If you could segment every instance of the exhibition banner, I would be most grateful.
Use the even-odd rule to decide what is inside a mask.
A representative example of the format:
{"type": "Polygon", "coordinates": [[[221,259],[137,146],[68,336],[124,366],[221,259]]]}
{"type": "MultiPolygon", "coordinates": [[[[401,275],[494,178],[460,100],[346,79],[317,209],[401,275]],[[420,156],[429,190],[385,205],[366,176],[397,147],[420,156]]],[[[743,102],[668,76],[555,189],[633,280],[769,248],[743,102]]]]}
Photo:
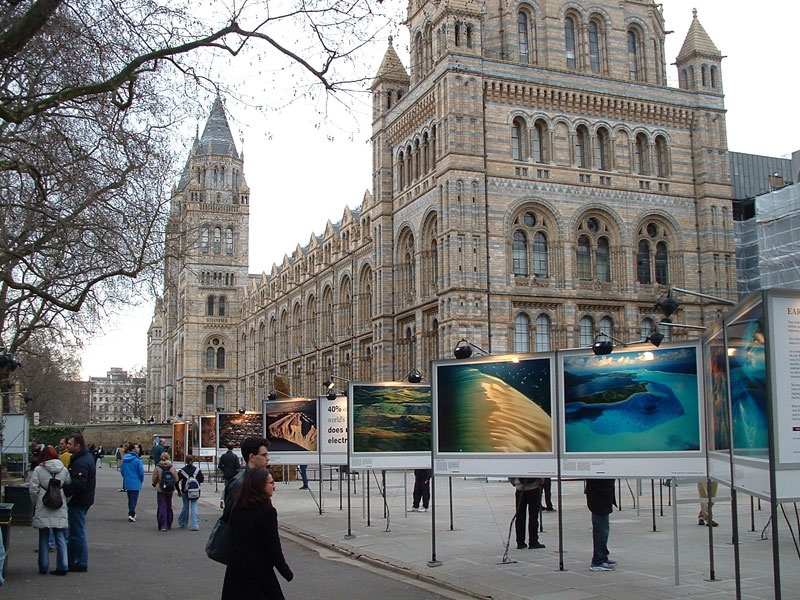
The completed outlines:
{"type": "Polygon", "coordinates": [[[216,444],[216,415],[201,415],[199,418],[199,454],[202,456],[215,456],[217,447],[216,444]]]}
{"type": "Polygon", "coordinates": [[[184,462],[186,455],[187,431],[187,423],[183,422],[173,423],[173,437],[172,460],[174,462],[184,462]]]}
{"type": "Polygon", "coordinates": [[[510,475],[522,476],[535,475],[550,476],[556,473],[553,412],[554,354],[514,355],[492,356],[461,360],[436,361],[432,363],[433,393],[434,468],[437,474],[453,474],[499,476],[510,475]]]}
{"type": "Polygon", "coordinates": [[[322,465],[344,465],[348,463],[348,400],[346,396],[338,396],[331,401],[325,396],[320,396],[318,400],[320,433],[319,440],[321,459],[322,465]]]}
{"type": "Polygon", "coordinates": [[[265,401],[263,405],[263,420],[265,436],[270,441],[270,463],[275,464],[305,464],[318,462],[317,453],[318,429],[317,398],[292,398],[283,400],[265,401]]]}
{"type": "Polygon", "coordinates": [[[430,386],[395,382],[371,383],[350,382],[348,392],[348,412],[350,436],[351,467],[355,469],[386,469],[431,468],[431,395],[430,386]]]}

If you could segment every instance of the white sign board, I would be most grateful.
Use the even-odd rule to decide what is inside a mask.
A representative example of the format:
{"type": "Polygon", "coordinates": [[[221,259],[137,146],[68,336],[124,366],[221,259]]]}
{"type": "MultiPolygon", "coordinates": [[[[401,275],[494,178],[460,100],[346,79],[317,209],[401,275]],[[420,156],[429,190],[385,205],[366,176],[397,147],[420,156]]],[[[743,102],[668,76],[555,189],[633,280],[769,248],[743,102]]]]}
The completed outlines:
{"type": "Polygon", "coordinates": [[[2,424],[3,428],[2,435],[2,454],[26,454],[29,444],[29,431],[28,420],[26,416],[21,414],[10,414],[2,416],[2,424]]]}
{"type": "Polygon", "coordinates": [[[338,396],[333,400],[328,400],[326,396],[321,396],[318,401],[320,430],[319,439],[321,454],[321,461],[323,465],[342,465],[347,464],[348,426],[348,401],[346,396],[338,396]]]}

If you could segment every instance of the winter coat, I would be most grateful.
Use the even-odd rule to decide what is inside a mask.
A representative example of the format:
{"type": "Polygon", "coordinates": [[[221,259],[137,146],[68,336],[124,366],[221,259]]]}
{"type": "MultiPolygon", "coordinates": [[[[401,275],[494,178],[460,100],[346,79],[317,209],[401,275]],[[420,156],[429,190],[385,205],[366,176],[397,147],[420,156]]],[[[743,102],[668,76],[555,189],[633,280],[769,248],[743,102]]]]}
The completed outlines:
{"type": "Polygon", "coordinates": [[[587,497],[587,506],[592,513],[599,515],[606,515],[611,514],[616,503],[614,489],[614,479],[587,479],[585,485],[585,493],[587,497]]]}
{"type": "Polygon", "coordinates": [[[154,470],[152,477],[152,486],[156,488],[158,493],[171,494],[173,493],[164,491],[158,485],[161,478],[161,475],[164,470],[168,470],[172,472],[176,483],[176,487],[179,497],[181,494],[177,487],[178,475],[171,461],[165,460],[164,461],[160,461],[154,470]]]}
{"type": "Polygon", "coordinates": [[[233,451],[229,450],[220,457],[218,464],[218,469],[222,471],[224,479],[227,482],[233,479],[239,471],[240,466],[238,456],[233,451]]]}
{"type": "Polygon", "coordinates": [[[70,498],[68,502],[69,506],[75,508],[84,508],[88,509],[94,502],[96,482],[96,464],[94,459],[87,449],[83,448],[72,456],[68,470],[71,477],[71,482],[67,484],[64,490],[65,494],[70,498]]]}
{"type": "Polygon", "coordinates": [[[180,492],[184,494],[189,477],[196,471],[195,478],[200,485],[204,482],[204,475],[201,468],[196,465],[188,466],[190,465],[186,465],[178,471],[178,477],[177,486],[180,492]]]}
{"type": "Polygon", "coordinates": [[[69,472],[60,459],[50,459],[36,467],[32,473],[29,490],[32,504],[36,507],[32,524],[34,528],[41,529],[47,528],[64,529],[68,527],[68,520],[67,501],[64,488],[71,480],[69,472]],[[61,482],[62,507],[55,509],[43,505],[43,498],[46,493],[49,482],[53,476],[61,482]]]}
{"type": "Polygon", "coordinates": [[[127,491],[132,491],[141,490],[144,477],[144,472],[143,463],[136,453],[128,452],[122,459],[120,467],[120,472],[123,478],[123,488],[127,491]]]}

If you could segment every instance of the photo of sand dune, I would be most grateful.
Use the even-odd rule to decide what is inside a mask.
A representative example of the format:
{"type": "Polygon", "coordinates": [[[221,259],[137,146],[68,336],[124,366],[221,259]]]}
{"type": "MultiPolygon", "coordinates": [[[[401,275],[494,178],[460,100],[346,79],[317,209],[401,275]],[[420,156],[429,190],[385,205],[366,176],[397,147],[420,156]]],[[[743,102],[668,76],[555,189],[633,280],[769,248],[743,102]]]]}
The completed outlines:
{"type": "Polygon", "coordinates": [[[317,399],[297,399],[294,400],[268,401],[264,403],[264,421],[266,432],[266,436],[270,443],[270,450],[274,452],[309,451],[316,451],[318,431],[317,424],[317,399]]]}
{"type": "Polygon", "coordinates": [[[482,362],[463,364],[437,364],[437,432],[439,453],[537,453],[553,451],[552,437],[550,359],[537,358],[517,362],[482,362]]]}

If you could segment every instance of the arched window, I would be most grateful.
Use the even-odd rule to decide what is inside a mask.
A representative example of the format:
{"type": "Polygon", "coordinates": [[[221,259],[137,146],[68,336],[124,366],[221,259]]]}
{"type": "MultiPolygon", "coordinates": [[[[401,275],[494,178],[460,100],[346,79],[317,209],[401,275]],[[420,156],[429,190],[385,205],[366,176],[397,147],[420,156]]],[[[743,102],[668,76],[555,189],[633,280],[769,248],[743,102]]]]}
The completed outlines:
{"type": "Polygon", "coordinates": [[[215,363],[215,352],[213,347],[208,347],[206,353],[207,351],[206,362],[206,370],[213,370],[215,363]]]}
{"type": "Polygon", "coordinates": [[[226,231],[226,253],[232,254],[234,250],[233,233],[232,229],[228,228],[226,231]]]}
{"type": "Polygon", "coordinates": [[[580,319],[579,338],[579,347],[585,347],[591,346],[594,342],[594,320],[589,316],[585,316],[580,319]]]}
{"type": "Polygon", "coordinates": [[[512,155],[514,160],[525,160],[528,158],[527,147],[527,134],[525,122],[521,117],[517,117],[513,120],[512,127],[512,155]]]}
{"type": "Polygon", "coordinates": [[[529,54],[529,21],[527,13],[524,11],[518,11],[518,31],[519,59],[521,63],[528,63],[530,59],[529,54]]]}
{"type": "Polygon", "coordinates": [[[589,146],[589,134],[588,130],[583,124],[577,127],[574,140],[575,160],[576,167],[584,168],[588,168],[589,166],[587,151],[589,146]]]}
{"type": "Polygon", "coordinates": [[[610,259],[609,242],[606,237],[599,237],[597,243],[596,269],[597,275],[597,279],[602,282],[610,282],[610,259]]]}
{"type": "Polygon", "coordinates": [[[415,340],[411,329],[410,327],[406,329],[405,337],[407,344],[408,356],[407,354],[408,362],[408,367],[409,371],[416,368],[415,345],[415,340]]]}
{"type": "Polygon", "coordinates": [[[221,249],[221,229],[218,227],[214,229],[214,238],[213,242],[214,246],[213,249],[214,253],[220,253],[221,249]]]}
{"type": "Polygon", "coordinates": [[[203,253],[208,253],[209,249],[209,229],[204,229],[202,233],[201,244],[201,248],[203,253]]]}
{"type": "Polygon", "coordinates": [[[549,317],[543,313],[538,316],[536,320],[535,345],[535,352],[546,352],[551,350],[551,322],[549,317]]]}
{"type": "Polygon", "coordinates": [[[649,149],[647,138],[643,132],[636,135],[634,153],[634,164],[636,173],[643,175],[649,175],[650,170],[649,149]]]}
{"type": "Polygon", "coordinates": [[[533,156],[536,163],[545,163],[549,161],[548,143],[547,142],[548,131],[546,123],[541,120],[537,120],[534,124],[532,132],[533,150],[533,156]]]}
{"type": "Polygon", "coordinates": [[[575,31],[575,24],[574,19],[570,16],[565,17],[565,43],[567,64],[567,68],[572,69],[576,69],[576,54],[575,31]]]}
{"type": "Polygon", "coordinates": [[[225,369],[225,349],[221,347],[217,350],[216,363],[216,369],[225,369]]]}
{"type": "Polygon", "coordinates": [[[610,170],[611,167],[610,162],[610,138],[608,130],[601,126],[597,131],[595,150],[595,167],[601,170],[610,170]]]}
{"type": "Polygon", "coordinates": [[[668,259],[667,246],[665,242],[661,241],[656,244],[655,265],[655,278],[657,283],[664,285],[668,285],[668,259]]]}
{"type": "Polygon", "coordinates": [[[216,402],[218,410],[225,410],[225,390],[223,386],[219,385],[216,389],[216,402]]]}
{"type": "Polygon", "coordinates": [[[514,344],[514,352],[519,353],[526,353],[530,352],[530,319],[524,312],[517,315],[515,321],[514,344]]]}
{"type": "Polygon", "coordinates": [[[717,74],[717,69],[713,64],[710,68],[710,83],[712,88],[714,88],[718,87],[717,74]]]}
{"type": "Polygon", "coordinates": [[[599,333],[605,334],[607,336],[613,336],[613,320],[609,317],[605,316],[600,320],[599,325],[599,333]]]}
{"type": "Polygon", "coordinates": [[[591,70],[595,73],[600,73],[600,54],[599,31],[598,25],[595,20],[590,21],[588,26],[589,48],[589,54],[591,70]]]}
{"type": "Polygon", "coordinates": [[[639,54],[639,37],[634,29],[629,29],[627,33],[628,66],[629,68],[629,77],[631,81],[640,81],[639,54]]]}
{"type": "Polygon", "coordinates": [[[582,235],[578,238],[577,247],[577,264],[578,278],[587,280],[591,278],[591,257],[590,242],[588,236],[582,235]]]}
{"type": "Polygon", "coordinates": [[[398,167],[399,187],[401,190],[405,188],[405,169],[404,152],[400,151],[398,158],[398,167]]]}
{"type": "Polygon", "coordinates": [[[653,320],[649,318],[646,318],[641,321],[640,326],[640,331],[641,339],[644,340],[654,332],[655,326],[653,320]]]}
{"type": "Polygon", "coordinates": [[[456,47],[460,46],[461,40],[460,41],[461,33],[461,27],[460,23],[457,22],[455,25],[455,45],[456,47]]]}
{"type": "Polygon", "coordinates": [[[701,67],[701,84],[704,88],[705,87],[707,86],[708,76],[708,69],[707,67],[704,63],[701,67]]]}
{"type": "Polygon", "coordinates": [[[214,296],[209,296],[207,299],[206,315],[209,316],[213,316],[214,314],[215,304],[215,300],[214,296]]]}
{"type": "Polygon", "coordinates": [[[466,47],[468,48],[472,48],[472,37],[473,29],[471,25],[467,25],[466,28],[465,34],[466,40],[466,47]]]}
{"type": "MultiPolygon", "coordinates": [[[[672,340],[672,328],[664,325],[656,325],[656,329],[663,337],[663,341],[668,342],[672,340]]],[[[664,319],[664,322],[672,322],[668,319],[664,319]]]]}
{"type": "Polygon", "coordinates": [[[218,304],[218,315],[221,316],[225,316],[226,312],[226,303],[225,296],[220,296],[218,304]]]}
{"type": "Polygon", "coordinates": [[[536,277],[548,277],[548,252],[547,239],[544,233],[540,231],[534,234],[533,241],[533,272],[536,277]]]}
{"type": "Polygon", "coordinates": [[[210,385],[206,387],[205,396],[205,412],[214,412],[214,387],[210,385]]]}
{"type": "Polygon", "coordinates": [[[656,163],[658,177],[668,177],[670,172],[669,165],[669,158],[666,138],[660,135],[656,137],[655,143],[656,163]]]}
{"type": "Polygon", "coordinates": [[[637,279],[640,284],[651,284],[650,245],[647,240],[640,240],[638,245],[637,256],[637,279]]]}
{"type": "Polygon", "coordinates": [[[526,234],[522,231],[514,231],[513,237],[512,252],[513,273],[515,276],[528,277],[527,249],[528,249],[526,234]]]}

